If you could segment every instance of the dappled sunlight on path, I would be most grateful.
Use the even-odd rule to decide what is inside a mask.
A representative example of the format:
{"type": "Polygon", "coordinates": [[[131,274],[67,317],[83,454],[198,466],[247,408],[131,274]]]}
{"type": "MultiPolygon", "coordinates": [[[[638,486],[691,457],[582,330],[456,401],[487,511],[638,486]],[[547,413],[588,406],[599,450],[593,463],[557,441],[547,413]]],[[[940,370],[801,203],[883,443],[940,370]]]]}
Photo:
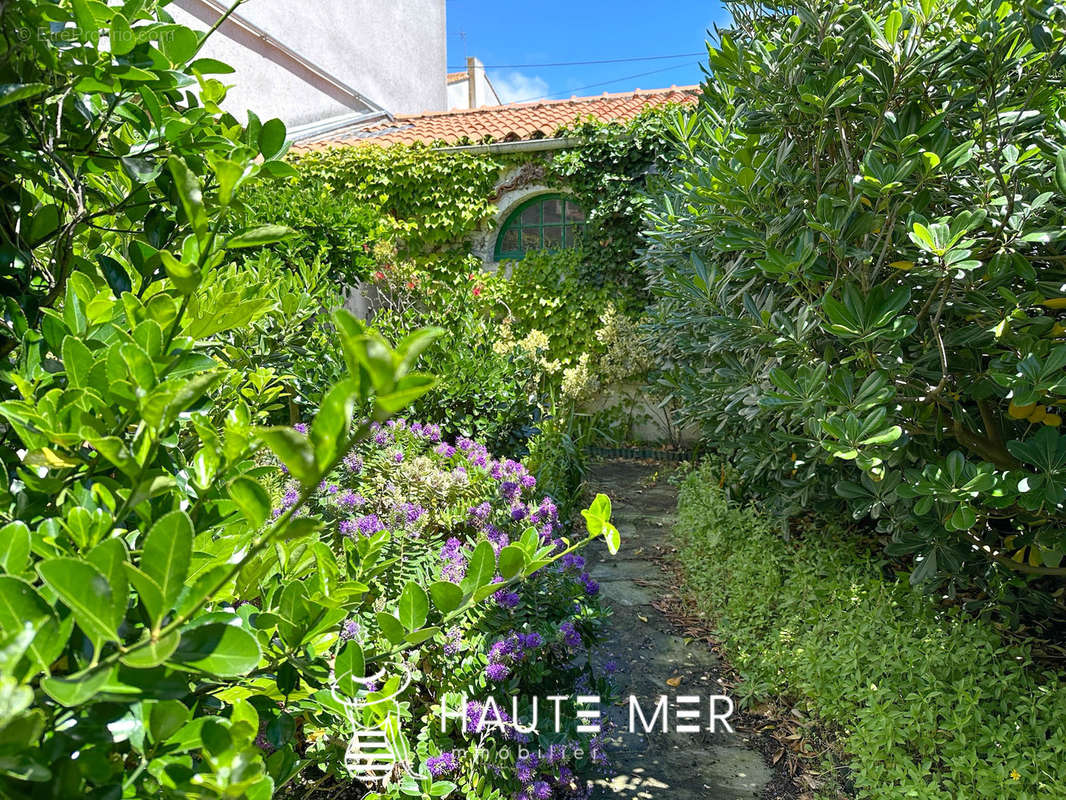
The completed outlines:
{"type": "Polygon", "coordinates": [[[604,713],[615,725],[608,739],[615,777],[599,781],[594,797],[666,800],[747,800],[762,796],[771,774],[762,757],[741,732],[729,733],[718,721],[716,731],[710,732],[709,698],[725,693],[719,683],[719,658],[703,643],[674,634],[675,625],[652,604],[672,591],[672,580],[659,566],[656,557],[676,511],[676,491],[650,463],[614,461],[594,465],[588,478],[592,489],[609,494],[613,504],[613,518],[622,535],[622,550],[612,559],[600,543],[589,552],[592,573],[612,611],[602,658],[616,661],[620,702],[604,713]],[[660,697],[665,694],[669,699],[668,732],[661,731],[661,715],[650,733],[645,733],[638,718],[636,732],[630,732],[630,695],[636,697],[646,718],[651,720],[660,697]],[[699,720],[678,719],[676,697],[699,696],[699,720]],[[693,734],[677,732],[678,725],[698,723],[702,730],[693,734]]]}

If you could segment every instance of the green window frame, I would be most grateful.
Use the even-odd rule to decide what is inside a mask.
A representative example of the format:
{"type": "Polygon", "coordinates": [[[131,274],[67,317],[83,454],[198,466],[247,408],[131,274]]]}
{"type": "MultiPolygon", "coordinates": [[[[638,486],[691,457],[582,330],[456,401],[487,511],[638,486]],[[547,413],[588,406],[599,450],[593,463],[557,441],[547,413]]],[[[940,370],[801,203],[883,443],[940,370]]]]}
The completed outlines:
{"type": "Polygon", "coordinates": [[[557,250],[576,246],[585,230],[585,213],[575,201],[563,194],[554,193],[538,195],[520,204],[509,214],[501,228],[496,240],[494,260],[499,261],[511,259],[519,260],[528,252],[536,250],[557,250]]]}

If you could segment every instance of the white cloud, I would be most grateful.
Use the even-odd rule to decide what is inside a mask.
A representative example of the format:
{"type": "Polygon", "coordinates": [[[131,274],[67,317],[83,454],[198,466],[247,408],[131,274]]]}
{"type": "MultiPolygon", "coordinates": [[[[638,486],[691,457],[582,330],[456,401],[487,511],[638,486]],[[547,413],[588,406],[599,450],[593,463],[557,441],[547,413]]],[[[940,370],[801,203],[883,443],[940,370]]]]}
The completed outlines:
{"type": "Polygon", "coordinates": [[[548,83],[538,76],[530,76],[517,71],[495,72],[490,75],[491,82],[502,103],[506,103],[528,101],[542,99],[547,96],[549,88],[548,83]]]}

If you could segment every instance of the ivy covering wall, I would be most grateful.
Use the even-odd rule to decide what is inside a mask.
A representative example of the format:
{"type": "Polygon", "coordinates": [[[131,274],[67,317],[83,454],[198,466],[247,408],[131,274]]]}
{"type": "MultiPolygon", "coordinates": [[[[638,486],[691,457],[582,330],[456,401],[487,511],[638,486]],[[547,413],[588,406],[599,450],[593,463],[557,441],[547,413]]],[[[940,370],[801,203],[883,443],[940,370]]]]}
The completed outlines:
{"type": "Polygon", "coordinates": [[[524,164],[536,163],[543,181],[573,195],[585,211],[589,222],[582,262],[575,276],[593,286],[617,285],[636,295],[643,291],[644,276],[632,265],[639,246],[647,183],[670,158],[666,119],[678,112],[675,106],[650,109],[626,124],[585,120],[560,133],[580,140],[574,148],[548,153],[492,155],[449,151],[423,145],[382,147],[371,145],[308,153],[290,159],[299,172],[278,192],[249,200],[256,219],[268,218],[323,233],[317,240],[328,243],[328,252],[320,253],[346,279],[366,279],[391,256],[390,247],[401,257],[427,261],[442,253],[468,253],[471,238],[495,219],[499,180],[524,164]],[[381,242],[388,243],[376,259],[367,256],[381,242]]]}

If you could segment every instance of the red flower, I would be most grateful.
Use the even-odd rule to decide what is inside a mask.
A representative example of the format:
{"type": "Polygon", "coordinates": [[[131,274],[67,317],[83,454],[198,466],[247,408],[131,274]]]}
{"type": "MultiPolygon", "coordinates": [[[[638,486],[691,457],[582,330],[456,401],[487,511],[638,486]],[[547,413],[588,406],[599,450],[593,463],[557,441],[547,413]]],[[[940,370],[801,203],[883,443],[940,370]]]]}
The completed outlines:
{"type": "Polygon", "coordinates": [[[380,270],[375,272],[373,276],[375,280],[379,281],[384,279],[385,277],[384,273],[380,270]]]}
{"type": "Polygon", "coordinates": [[[415,281],[411,280],[407,282],[407,288],[412,289],[416,288],[415,287],[415,281]]]}
{"type": "Polygon", "coordinates": [[[478,285],[473,288],[473,295],[476,297],[480,296],[483,290],[481,286],[479,285],[478,285]]]}

